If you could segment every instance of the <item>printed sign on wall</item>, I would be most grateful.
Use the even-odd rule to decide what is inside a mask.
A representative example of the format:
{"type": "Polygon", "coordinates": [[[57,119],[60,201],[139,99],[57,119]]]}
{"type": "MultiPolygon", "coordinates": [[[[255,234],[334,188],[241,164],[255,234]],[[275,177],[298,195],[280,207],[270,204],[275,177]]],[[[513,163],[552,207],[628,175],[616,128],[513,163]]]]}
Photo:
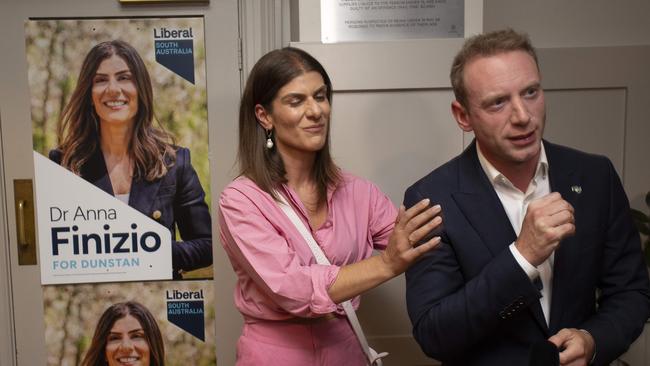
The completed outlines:
{"type": "Polygon", "coordinates": [[[453,38],[462,38],[464,34],[464,6],[465,0],[333,0],[331,1],[321,1],[321,38],[323,43],[353,42],[360,41],[384,41],[408,39],[453,38]]]}

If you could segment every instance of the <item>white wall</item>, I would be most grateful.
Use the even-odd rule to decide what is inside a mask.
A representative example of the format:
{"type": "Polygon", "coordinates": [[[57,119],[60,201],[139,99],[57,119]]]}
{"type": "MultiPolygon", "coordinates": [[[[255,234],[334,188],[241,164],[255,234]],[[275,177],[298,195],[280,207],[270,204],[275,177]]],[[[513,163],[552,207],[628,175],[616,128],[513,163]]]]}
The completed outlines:
{"type": "Polygon", "coordinates": [[[537,48],[639,45],[650,44],[650,0],[624,0],[620,1],[598,0],[485,0],[484,9],[484,30],[488,31],[508,27],[527,32],[537,48]]]}

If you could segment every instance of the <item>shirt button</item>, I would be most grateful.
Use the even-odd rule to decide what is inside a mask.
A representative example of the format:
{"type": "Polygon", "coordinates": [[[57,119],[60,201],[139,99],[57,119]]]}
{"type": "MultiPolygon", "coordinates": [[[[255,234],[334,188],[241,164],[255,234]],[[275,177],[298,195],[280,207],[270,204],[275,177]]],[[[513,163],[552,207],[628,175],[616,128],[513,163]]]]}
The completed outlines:
{"type": "Polygon", "coordinates": [[[162,216],[161,211],[157,210],[156,210],[152,213],[152,218],[155,220],[161,219],[159,218],[162,216]]]}

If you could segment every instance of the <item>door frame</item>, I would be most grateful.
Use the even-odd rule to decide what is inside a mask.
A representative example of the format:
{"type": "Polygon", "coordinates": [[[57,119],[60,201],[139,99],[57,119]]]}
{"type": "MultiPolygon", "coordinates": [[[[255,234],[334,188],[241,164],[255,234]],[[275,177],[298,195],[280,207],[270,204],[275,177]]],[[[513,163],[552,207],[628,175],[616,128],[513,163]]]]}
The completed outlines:
{"type": "Polygon", "coordinates": [[[6,214],[6,196],[4,166],[4,151],[2,141],[2,119],[0,114],[0,219],[0,242],[7,243],[0,250],[0,300],[0,331],[0,364],[5,365],[15,365],[15,359],[16,348],[15,339],[15,333],[13,315],[13,302],[11,288],[11,273],[9,249],[13,243],[9,240],[8,231],[8,217],[6,214]]]}

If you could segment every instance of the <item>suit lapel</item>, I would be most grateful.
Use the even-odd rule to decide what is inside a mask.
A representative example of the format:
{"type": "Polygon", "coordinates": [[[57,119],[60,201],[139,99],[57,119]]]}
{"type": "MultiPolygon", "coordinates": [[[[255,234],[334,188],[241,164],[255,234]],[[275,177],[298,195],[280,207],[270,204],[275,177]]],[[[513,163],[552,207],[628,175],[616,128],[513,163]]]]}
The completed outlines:
{"type": "MultiPolygon", "coordinates": [[[[545,146],[549,163],[549,176],[551,191],[560,193],[563,199],[570,203],[574,208],[576,212],[579,210],[579,194],[573,191],[578,189],[582,184],[579,174],[576,173],[577,164],[569,159],[565,156],[559,154],[557,147],[552,144],[545,142],[545,146]]],[[[571,276],[570,255],[566,255],[575,245],[577,239],[573,236],[562,240],[554,255],[552,295],[550,311],[550,330],[554,335],[558,330],[558,325],[561,320],[561,316],[562,304],[571,299],[570,289],[563,285],[563,279],[571,276]]]]}
{"type": "Polygon", "coordinates": [[[453,198],[473,228],[483,240],[483,242],[494,257],[517,238],[505,211],[497,195],[479,163],[474,142],[461,155],[459,163],[459,191],[451,194],[453,198]]]}
{"type": "MultiPolygon", "coordinates": [[[[459,191],[451,195],[471,225],[478,234],[493,257],[497,255],[515,241],[517,237],[500,200],[488,178],[485,174],[478,160],[475,141],[461,155],[459,163],[459,191]]],[[[550,332],[541,308],[541,304],[537,301],[528,308],[532,316],[542,331],[548,336],[550,332]]]]}
{"type": "MultiPolygon", "coordinates": [[[[152,182],[148,182],[140,179],[133,179],[131,185],[131,189],[129,197],[129,205],[148,216],[151,211],[151,209],[157,195],[162,179],[158,179],[152,182]]],[[[100,149],[96,150],[88,161],[83,167],[81,176],[85,179],[112,196],[114,196],[114,193],[103,155],[100,149]]]]}
{"type": "Polygon", "coordinates": [[[112,196],[114,195],[112,187],[103,155],[100,149],[98,147],[88,161],[84,165],[82,168],[81,176],[86,180],[92,183],[92,184],[106,192],[112,196]]]}

